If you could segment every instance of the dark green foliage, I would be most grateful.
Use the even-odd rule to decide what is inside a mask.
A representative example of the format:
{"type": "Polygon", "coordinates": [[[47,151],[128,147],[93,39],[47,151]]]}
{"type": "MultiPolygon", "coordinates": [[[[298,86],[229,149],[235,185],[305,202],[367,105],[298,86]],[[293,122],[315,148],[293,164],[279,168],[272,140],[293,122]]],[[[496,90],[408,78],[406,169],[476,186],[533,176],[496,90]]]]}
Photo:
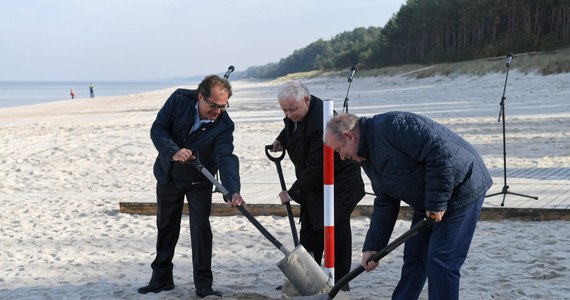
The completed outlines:
{"type": "MultiPolygon", "coordinates": [[[[353,65],[358,65],[360,70],[407,64],[419,64],[426,65],[445,62],[455,62],[490,57],[504,56],[508,53],[519,53],[556,50],[570,46],[570,0],[410,0],[382,27],[357,28],[350,32],[344,32],[327,41],[319,40],[275,63],[249,68],[245,73],[245,77],[272,78],[298,72],[348,69],[353,65]]],[[[561,66],[553,65],[547,68],[546,74],[568,69],[563,62],[561,66]]]]}

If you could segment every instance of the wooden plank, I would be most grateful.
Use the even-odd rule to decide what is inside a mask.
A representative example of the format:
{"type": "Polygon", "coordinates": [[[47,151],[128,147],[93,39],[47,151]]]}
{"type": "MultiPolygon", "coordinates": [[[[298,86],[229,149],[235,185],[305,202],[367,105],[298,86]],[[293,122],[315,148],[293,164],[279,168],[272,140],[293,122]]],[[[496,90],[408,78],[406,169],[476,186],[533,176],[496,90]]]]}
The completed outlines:
{"type": "MultiPolygon", "coordinates": [[[[483,220],[493,221],[506,219],[513,220],[538,221],[565,220],[570,221],[570,209],[521,208],[495,207],[483,207],[480,219],[483,220]]],[[[286,210],[282,205],[276,204],[247,204],[246,208],[253,216],[286,216],[286,210]]],[[[121,213],[137,214],[144,215],[156,215],[156,203],[142,202],[120,202],[119,204],[121,213]]],[[[212,209],[212,216],[232,216],[241,214],[237,209],[230,207],[224,203],[214,203],[212,209]]],[[[352,213],[352,217],[370,217],[373,210],[373,205],[358,205],[352,213]]],[[[403,219],[410,220],[413,214],[413,210],[408,206],[402,206],[400,210],[399,219],[403,219]]],[[[299,205],[292,205],[292,210],[295,217],[299,216],[299,205]]],[[[184,203],[183,213],[188,214],[188,210],[187,203],[184,203]]]]}
{"type": "MultiPolygon", "coordinates": [[[[565,180],[570,179],[570,168],[560,167],[562,168],[558,168],[553,168],[507,168],[507,179],[513,178],[519,180],[521,179],[526,180],[565,180]]],[[[503,178],[504,176],[503,169],[495,168],[489,170],[492,177],[497,178],[503,178]]]]}
{"type": "Polygon", "coordinates": [[[560,180],[569,179],[570,177],[570,168],[554,168],[555,171],[550,175],[548,179],[553,180],[560,180]]]}

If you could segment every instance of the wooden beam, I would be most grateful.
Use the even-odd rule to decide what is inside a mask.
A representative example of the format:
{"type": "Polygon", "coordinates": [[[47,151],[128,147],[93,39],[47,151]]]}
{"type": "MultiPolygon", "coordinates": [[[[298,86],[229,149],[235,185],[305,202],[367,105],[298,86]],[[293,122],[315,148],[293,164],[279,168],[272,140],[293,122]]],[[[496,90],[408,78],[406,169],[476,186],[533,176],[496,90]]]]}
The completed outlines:
{"type": "MultiPolygon", "coordinates": [[[[481,212],[480,220],[505,220],[503,219],[516,220],[533,221],[570,220],[570,209],[564,209],[523,208],[488,207],[484,207],[481,212]]],[[[156,203],[144,202],[120,202],[119,204],[121,213],[148,215],[156,215],[156,203]]],[[[278,216],[288,216],[284,206],[277,204],[247,204],[246,208],[253,216],[267,216],[271,215],[278,216]]],[[[237,209],[230,207],[224,203],[214,203],[212,207],[212,216],[225,216],[242,215],[237,209]]],[[[373,205],[359,205],[353,210],[352,217],[370,217],[373,210],[373,205]]],[[[399,219],[405,219],[410,220],[413,214],[413,210],[408,206],[402,206],[400,210],[399,219]]],[[[299,216],[299,205],[292,205],[292,210],[295,217],[299,216]]],[[[183,209],[183,213],[188,214],[188,207],[186,202],[183,209]]]]}

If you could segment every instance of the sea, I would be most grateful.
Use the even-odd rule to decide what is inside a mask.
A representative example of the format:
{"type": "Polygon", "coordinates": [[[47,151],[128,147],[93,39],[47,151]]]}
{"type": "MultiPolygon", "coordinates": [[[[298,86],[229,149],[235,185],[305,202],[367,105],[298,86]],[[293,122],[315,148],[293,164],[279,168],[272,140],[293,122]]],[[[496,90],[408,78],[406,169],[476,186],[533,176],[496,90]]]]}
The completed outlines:
{"type": "Polygon", "coordinates": [[[84,100],[90,98],[90,91],[89,87],[92,83],[94,87],[94,97],[111,96],[118,96],[170,88],[175,89],[179,87],[197,87],[198,83],[201,78],[178,79],[170,79],[146,81],[94,81],[90,82],[86,81],[0,81],[0,107],[9,107],[29,105],[61,100],[71,99],[70,91],[73,88],[76,100],[84,100]]]}

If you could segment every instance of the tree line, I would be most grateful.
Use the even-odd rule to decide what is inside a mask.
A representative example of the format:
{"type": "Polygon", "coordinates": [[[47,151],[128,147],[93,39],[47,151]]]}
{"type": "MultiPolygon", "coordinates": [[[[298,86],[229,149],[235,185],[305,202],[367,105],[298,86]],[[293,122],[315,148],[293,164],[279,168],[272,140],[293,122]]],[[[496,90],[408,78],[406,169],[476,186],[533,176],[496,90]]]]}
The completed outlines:
{"type": "Polygon", "coordinates": [[[244,72],[243,77],[264,78],[273,78],[292,73],[316,70],[320,71],[345,69],[351,66],[367,69],[414,63],[427,64],[446,62],[453,62],[532,51],[546,51],[564,48],[570,46],[570,0],[408,0],[384,27],[362,27],[338,34],[329,40],[318,40],[282,59],[278,62],[249,68],[244,72]]]}

